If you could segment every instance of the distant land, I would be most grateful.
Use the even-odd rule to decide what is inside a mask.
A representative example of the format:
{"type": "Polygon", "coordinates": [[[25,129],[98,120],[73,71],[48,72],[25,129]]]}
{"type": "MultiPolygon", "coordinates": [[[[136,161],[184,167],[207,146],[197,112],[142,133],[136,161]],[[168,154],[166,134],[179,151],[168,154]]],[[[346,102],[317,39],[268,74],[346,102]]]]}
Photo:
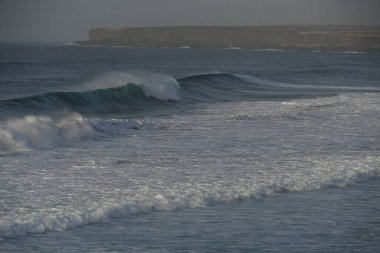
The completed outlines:
{"type": "Polygon", "coordinates": [[[289,25],[284,26],[188,26],[166,27],[146,27],[124,28],[98,28],[90,29],[89,34],[89,40],[85,41],[75,41],[81,45],[124,46],[136,47],[173,48],[189,47],[194,48],[226,48],[259,49],[294,50],[323,51],[337,51],[380,52],[380,26],[344,26],[328,25],[323,26],[317,25],[289,25]]]}

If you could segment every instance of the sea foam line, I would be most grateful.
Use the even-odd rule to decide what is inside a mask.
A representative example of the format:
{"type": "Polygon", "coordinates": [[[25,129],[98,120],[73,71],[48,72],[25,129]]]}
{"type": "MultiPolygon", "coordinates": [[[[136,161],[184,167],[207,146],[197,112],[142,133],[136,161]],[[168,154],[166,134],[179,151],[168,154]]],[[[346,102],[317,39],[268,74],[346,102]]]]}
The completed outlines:
{"type": "MultiPolygon", "coordinates": [[[[240,185],[228,186],[219,186],[201,185],[188,189],[184,192],[164,193],[164,192],[151,195],[136,194],[132,198],[126,199],[114,199],[95,204],[82,210],[68,209],[54,213],[38,214],[30,214],[19,217],[9,217],[0,221],[0,239],[10,238],[31,233],[42,233],[52,231],[63,231],[75,228],[84,225],[101,222],[114,218],[118,218],[156,211],[175,211],[187,208],[202,208],[211,206],[219,203],[271,196],[277,193],[307,191],[331,187],[343,187],[359,181],[367,179],[374,176],[379,176],[380,170],[378,166],[380,158],[367,156],[357,160],[340,163],[341,167],[332,175],[322,176],[318,173],[309,177],[292,177],[276,182],[270,182],[257,184],[254,182],[248,182],[240,185]]],[[[327,161],[327,164],[333,165],[331,162],[327,161]]]]}

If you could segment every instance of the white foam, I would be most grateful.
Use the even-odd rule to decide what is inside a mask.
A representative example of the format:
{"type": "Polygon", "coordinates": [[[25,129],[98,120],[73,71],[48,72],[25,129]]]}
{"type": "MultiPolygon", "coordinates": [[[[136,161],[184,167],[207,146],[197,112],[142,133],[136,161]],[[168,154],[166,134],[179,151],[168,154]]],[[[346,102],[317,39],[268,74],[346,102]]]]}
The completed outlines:
{"type": "Polygon", "coordinates": [[[31,115],[20,118],[10,119],[0,123],[0,150],[10,150],[8,151],[35,149],[36,148],[46,148],[54,146],[58,146],[64,143],[79,141],[92,135],[92,128],[84,118],[79,114],[74,113],[62,118],[56,119],[46,116],[35,116],[31,115]]]}
{"type": "MultiPolygon", "coordinates": [[[[2,168],[0,180],[0,190],[8,194],[0,206],[0,237],[13,237],[18,235],[68,229],[113,218],[155,211],[173,211],[185,208],[201,208],[228,201],[268,196],[281,192],[309,191],[329,187],[339,187],[380,175],[380,159],[378,148],[379,94],[350,94],[333,97],[293,100],[287,101],[235,102],[219,104],[210,104],[187,114],[150,118],[154,126],[165,126],[151,131],[141,131],[137,134],[105,141],[84,149],[75,147],[59,150],[59,158],[53,158],[57,151],[34,152],[30,155],[1,156],[2,168]],[[255,120],[236,120],[236,115],[251,117],[255,120]]],[[[119,133],[124,129],[145,126],[146,121],[84,119],[96,132],[119,133]]]]}
{"type": "Polygon", "coordinates": [[[274,52],[281,52],[286,50],[280,49],[275,49],[269,48],[267,49],[263,49],[260,51],[274,52]]]}
{"type": "Polygon", "coordinates": [[[67,42],[59,45],[68,46],[79,46],[79,44],[73,41],[69,41],[71,42],[67,42]]]}
{"type": "Polygon", "coordinates": [[[156,98],[162,100],[180,100],[179,91],[180,86],[174,77],[164,74],[145,71],[135,70],[136,71],[124,72],[113,72],[104,74],[98,77],[91,81],[87,82],[83,84],[78,88],[80,91],[87,90],[103,89],[119,87],[132,83],[137,85],[141,87],[144,91],[145,95],[156,98]]]}
{"type": "MultiPolygon", "coordinates": [[[[91,127],[99,133],[103,133],[107,135],[114,135],[125,134],[127,129],[128,130],[136,130],[142,127],[144,123],[140,120],[122,119],[110,119],[106,120],[96,119],[90,119],[92,120],[88,120],[91,127]]],[[[147,125],[147,123],[144,124],[147,125]]]]}
{"type": "Polygon", "coordinates": [[[348,54],[362,54],[366,52],[354,51],[345,51],[341,53],[348,54]]]}
{"type": "Polygon", "coordinates": [[[150,123],[146,121],[127,119],[96,119],[98,118],[88,119],[83,117],[78,113],[72,113],[63,117],[55,119],[48,116],[38,116],[30,115],[20,118],[13,118],[0,123],[0,151],[23,151],[35,149],[43,149],[53,147],[62,146],[77,142],[102,136],[106,136],[123,135],[128,134],[128,130],[137,130],[144,126],[149,127],[150,123]]]}
{"type": "Polygon", "coordinates": [[[146,213],[154,211],[174,211],[186,208],[199,208],[211,206],[220,203],[269,196],[281,192],[288,192],[307,191],[319,189],[326,187],[342,187],[371,176],[378,175],[380,171],[372,166],[373,162],[380,162],[379,158],[369,157],[361,159],[341,162],[330,160],[316,162],[316,166],[310,169],[308,177],[298,173],[281,175],[281,169],[278,171],[279,175],[270,177],[265,181],[261,182],[247,181],[241,181],[232,185],[223,183],[211,185],[199,184],[189,188],[185,187],[180,190],[167,186],[167,192],[157,192],[149,194],[139,193],[120,199],[109,199],[102,203],[95,203],[83,209],[54,209],[54,211],[46,209],[40,213],[35,213],[17,217],[11,217],[0,221],[0,238],[13,237],[30,233],[42,233],[50,231],[62,231],[88,224],[105,221],[111,218],[127,217],[130,215],[146,213]],[[332,166],[336,166],[335,170],[330,170],[332,166]]]}
{"type": "Polygon", "coordinates": [[[233,50],[239,50],[242,48],[238,47],[232,46],[226,49],[233,50]]]}

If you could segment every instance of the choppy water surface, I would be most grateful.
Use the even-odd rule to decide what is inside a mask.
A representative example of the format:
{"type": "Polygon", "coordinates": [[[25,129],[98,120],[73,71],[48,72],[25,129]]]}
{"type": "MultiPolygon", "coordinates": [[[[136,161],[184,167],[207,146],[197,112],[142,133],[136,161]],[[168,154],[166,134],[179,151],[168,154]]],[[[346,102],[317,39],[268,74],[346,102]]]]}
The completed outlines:
{"type": "Polygon", "coordinates": [[[224,248],[230,251],[280,251],[284,245],[297,252],[345,251],[373,252],[379,244],[379,223],[376,213],[380,207],[378,180],[380,169],[380,76],[377,69],[380,64],[380,56],[375,54],[308,53],[237,50],[151,49],[87,47],[47,45],[4,45],[0,49],[0,214],[0,250],[14,252],[21,251],[41,252],[60,251],[108,252],[119,251],[181,251],[218,252],[224,248]],[[363,228],[364,237],[348,233],[354,239],[349,246],[336,236],[347,227],[352,230],[363,228]],[[103,243],[86,241],[84,237],[97,238],[94,232],[108,239],[103,243]],[[306,239],[297,231],[315,231],[306,239]],[[216,222],[215,217],[224,217],[226,222],[216,222]],[[328,219],[322,213],[336,213],[328,219]],[[66,242],[74,243],[72,248],[63,246],[66,242]],[[203,229],[210,230],[211,235],[202,234],[203,229]],[[309,208],[317,201],[315,211],[309,208]],[[166,228],[169,232],[167,237],[162,235],[166,228]],[[324,240],[334,235],[337,240],[324,240]],[[190,248],[193,241],[199,246],[190,248]],[[246,243],[249,238],[256,243],[246,243]]]}

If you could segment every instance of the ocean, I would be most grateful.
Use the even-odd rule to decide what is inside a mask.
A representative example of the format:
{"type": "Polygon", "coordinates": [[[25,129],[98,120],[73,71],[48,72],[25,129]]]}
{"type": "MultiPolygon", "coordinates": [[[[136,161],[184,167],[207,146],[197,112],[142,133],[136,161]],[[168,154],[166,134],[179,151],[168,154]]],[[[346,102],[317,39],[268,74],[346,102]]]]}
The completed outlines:
{"type": "Polygon", "coordinates": [[[380,54],[355,52],[308,52],[264,50],[167,48],[96,47],[46,43],[0,43],[0,252],[376,252],[380,247],[380,54]]]}

